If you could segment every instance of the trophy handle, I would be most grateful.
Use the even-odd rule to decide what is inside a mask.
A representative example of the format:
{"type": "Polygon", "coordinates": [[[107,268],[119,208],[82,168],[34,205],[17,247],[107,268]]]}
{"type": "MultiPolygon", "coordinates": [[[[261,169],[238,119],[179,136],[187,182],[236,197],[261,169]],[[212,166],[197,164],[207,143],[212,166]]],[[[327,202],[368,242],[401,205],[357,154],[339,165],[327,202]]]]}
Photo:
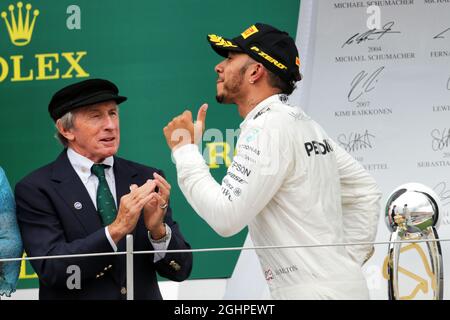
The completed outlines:
{"type": "Polygon", "coordinates": [[[391,234],[390,243],[388,249],[388,262],[387,266],[388,276],[388,292],[389,300],[399,300],[400,298],[398,282],[399,278],[398,277],[398,270],[400,253],[401,243],[393,243],[396,241],[401,240],[400,234],[400,230],[398,228],[391,234]]]}
{"type": "MultiPolygon", "coordinates": [[[[434,300],[442,300],[443,298],[444,280],[443,273],[443,263],[441,247],[439,241],[433,241],[431,242],[427,242],[428,251],[430,258],[433,276],[432,282],[433,296],[434,300]]],[[[440,239],[434,226],[429,226],[427,232],[427,239],[432,239],[437,240],[440,239]]]]}

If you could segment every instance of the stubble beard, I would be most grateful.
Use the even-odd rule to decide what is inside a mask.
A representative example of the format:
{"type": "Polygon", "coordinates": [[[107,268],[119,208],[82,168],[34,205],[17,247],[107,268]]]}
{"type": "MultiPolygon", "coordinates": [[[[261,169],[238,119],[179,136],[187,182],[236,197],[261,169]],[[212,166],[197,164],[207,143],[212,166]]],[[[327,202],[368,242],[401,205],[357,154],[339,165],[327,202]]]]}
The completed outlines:
{"type": "Polygon", "coordinates": [[[242,72],[238,72],[238,74],[234,75],[230,81],[228,82],[223,82],[223,93],[221,94],[217,94],[216,97],[216,101],[221,104],[233,104],[235,101],[235,97],[239,94],[243,80],[244,77],[242,72]]]}

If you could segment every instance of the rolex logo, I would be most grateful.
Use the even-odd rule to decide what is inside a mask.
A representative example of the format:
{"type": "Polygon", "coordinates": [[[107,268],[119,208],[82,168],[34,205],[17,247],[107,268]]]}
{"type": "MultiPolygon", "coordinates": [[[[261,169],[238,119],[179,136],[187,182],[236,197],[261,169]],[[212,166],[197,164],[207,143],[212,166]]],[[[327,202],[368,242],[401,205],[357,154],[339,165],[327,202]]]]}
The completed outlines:
{"type": "MultiPolygon", "coordinates": [[[[28,55],[23,52],[14,52],[18,50],[12,50],[15,54],[8,56],[2,51],[0,54],[0,86],[4,81],[17,82],[51,80],[89,77],[89,73],[83,68],[82,60],[88,53],[84,50],[56,52],[49,52],[45,49],[45,53],[38,53],[34,52],[28,55]]],[[[23,1],[18,1],[16,5],[10,4],[7,11],[1,12],[0,16],[5,22],[12,44],[21,47],[28,45],[31,41],[33,32],[39,12],[37,9],[32,10],[32,5],[29,3],[24,5],[23,1]]],[[[4,3],[4,0],[0,0],[0,3],[4,3]]]]}
{"type": "Polygon", "coordinates": [[[8,9],[10,13],[9,21],[7,12],[3,11],[1,14],[1,16],[5,21],[6,26],[12,43],[17,46],[24,46],[30,43],[37,16],[39,15],[39,10],[34,10],[32,19],[30,24],[30,13],[32,6],[30,3],[25,6],[26,12],[24,17],[22,8],[24,3],[18,1],[17,6],[17,12],[15,15],[15,8],[13,4],[9,5],[8,9]]]}

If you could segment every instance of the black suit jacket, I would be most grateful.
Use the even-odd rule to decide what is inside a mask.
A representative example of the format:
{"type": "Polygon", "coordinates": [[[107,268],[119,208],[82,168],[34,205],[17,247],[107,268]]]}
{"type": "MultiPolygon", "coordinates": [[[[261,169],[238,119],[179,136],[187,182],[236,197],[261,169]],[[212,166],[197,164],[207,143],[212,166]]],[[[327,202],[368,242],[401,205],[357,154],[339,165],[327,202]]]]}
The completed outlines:
{"type": "MultiPolygon", "coordinates": [[[[108,252],[113,252],[100,218],[84,185],[71,165],[65,149],[55,161],[33,172],[18,183],[15,188],[17,216],[25,250],[28,256],[40,256],[108,252]]],[[[113,256],[35,260],[31,263],[39,278],[40,286],[39,299],[126,299],[126,282],[125,255],[113,256]],[[81,289],[68,289],[67,280],[74,272],[67,268],[72,265],[79,266],[81,273],[81,289]]],[[[166,257],[154,264],[154,254],[142,254],[134,255],[134,299],[162,299],[157,282],[156,271],[162,276],[174,281],[183,281],[190,275],[192,264],[192,253],[167,253],[166,257]]],[[[114,157],[114,169],[118,207],[122,196],[128,193],[130,184],[142,185],[148,179],[153,178],[154,171],[161,175],[162,171],[119,158],[114,157]]],[[[190,249],[189,245],[184,239],[176,222],[172,221],[172,213],[169,205],[165,221],[172,231],[172,235],[168,249],[190,249]]],[[[142,215],[134,231],[134,251],[153,250],[142,215]]],[[[118,251],[125,251],[125,238],[118,243],[118,251]]]]}

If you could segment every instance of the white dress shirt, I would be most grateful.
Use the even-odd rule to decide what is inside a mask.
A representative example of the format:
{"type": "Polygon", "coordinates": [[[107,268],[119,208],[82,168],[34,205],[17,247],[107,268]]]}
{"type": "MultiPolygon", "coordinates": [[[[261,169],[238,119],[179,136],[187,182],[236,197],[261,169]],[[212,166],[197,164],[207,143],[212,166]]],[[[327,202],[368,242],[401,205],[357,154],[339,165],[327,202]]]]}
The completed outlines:
{"type": "MultiPolygon", "coordinates": [[[[96,209],[97,209],[96,197],[99,181],[97,177],[91,172],[91,168],[94,163],[93,161],[79,154],[69,147],[67,153],[69,161],[86,188],[91,199],[96,209]]],[[[108,166],[105,170],[105,176],[109,187],[116,204],[117,202],[116,187],[113,167],[114,163],[114,157],[110,156],[103,161],[102,163],[108,166]]],[[[166,237],[165,241],[154,241],[151,237],[150,232],[148,232],[148,237],[152,245],[155,250],[165,250],[167,249],[171,239],[171,232],[170,227],[165,224],[167,237],[166,237]]],[[[107,227],[105,227],[105,234],[112,247],[115,252],[118,250],[117,246],[112,239],[107,227]]],[[[157,262],[165,257],[165,253],[155,253],[154,262],[157,262]]]]}

